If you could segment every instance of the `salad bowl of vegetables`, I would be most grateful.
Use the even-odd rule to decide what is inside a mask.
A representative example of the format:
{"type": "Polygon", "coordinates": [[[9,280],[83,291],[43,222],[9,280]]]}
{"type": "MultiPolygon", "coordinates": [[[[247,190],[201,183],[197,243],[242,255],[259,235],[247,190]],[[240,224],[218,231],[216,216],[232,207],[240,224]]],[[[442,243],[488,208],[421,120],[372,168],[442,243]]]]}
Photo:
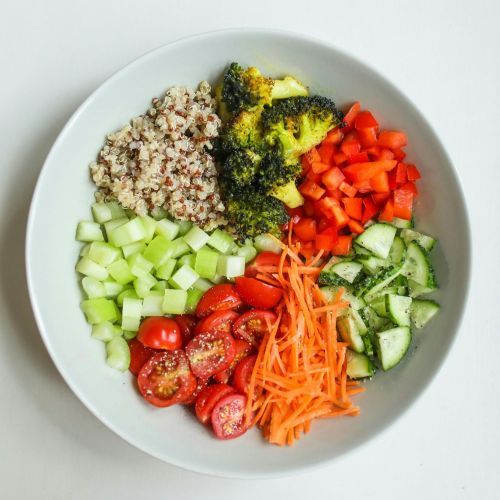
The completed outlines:
{"type": "Polygon", "coordinates": [[[200,35],[162,47],[136,60],[108,80],[81,105],[60,134],[45,163],[34,194],[27,232],[26,261],[31,302],[42,337],[63,378],[87,407],[111,429],[136,447],[166,462],[199,472],[232,477],[261,477],[284,475],[332,461],[376,436],[404,413],[437,375],[457,333],[468,288],[470,258],[468,221],[459,182],[446,152],[425,118],[406,97],[372,69],[326,44],[299,35],[263,30],[238,30],[200,35]]]}

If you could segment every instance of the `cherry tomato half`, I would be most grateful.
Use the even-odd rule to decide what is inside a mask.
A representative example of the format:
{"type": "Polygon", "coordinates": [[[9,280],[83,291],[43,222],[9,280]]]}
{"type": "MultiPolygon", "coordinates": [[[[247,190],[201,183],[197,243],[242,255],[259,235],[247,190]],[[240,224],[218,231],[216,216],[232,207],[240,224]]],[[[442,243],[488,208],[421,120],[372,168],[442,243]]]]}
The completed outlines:
{"type": "Polygon", "coordinates": [[[233,439],[243,434],[247,429],[244,423],[245,417],[245,409],[247,401],[247,397],[240,394],[231,394],[224,397],[217,402],[212,412],[211,419],[214,431],[217,437],[221,439],[233,439]]]}
{"type": "Polygon", "coordinates": [[[196,315],[199,317],[204,317],[216,311],[232,309],[236,309],[242,305],[242,302],[234,286],[229,284],[220,284],[222,285],[217,285],[209,289],[203,296],[199,302],[196,309],[196,315]]]}
{"type": "Polygon", "coordinates": [[[182,347],[182,339],[181,330],[178,324],[173,319],[157,316],[159,317],[148,317],[142,322],[139,328],[137,339],[146,346],[155,349],[175,350],[182,347]]]}
{"type": "Polygon", "coordinates": [[[193,391],[186,399],[182,401],[182,404],[187,405],[191,405],[195,403],[200,393],[207,387],[208,383],[208,379],[199,378],[195,379],[197,380],[196,385],[193,391]]]}
{"type": "Polygon", "coordinates": [[[229,334],[222,331],[201,333],[193,338],[186,347],[186,352],[192,371],[197,377],[208,378],[217,373],[229,367],[235,356],[235,342],[233,337],[229,334]]]}
{"type": "Polygon", "coordinates": [[[237,319],[233,325],[233,333],[235,338],[244,340],[256,347],[258,347],[261,340],[272,324],[276,321],[277,317],[272,311],[253,309],[243,314],[237,319]]]}
{"type": "Polygon", "coordinates": [[[214,375],[214,381],[221,383],[227,383],[231,377],[238,363],[244,358],[249,355],[252,350],[252,345],[245,341],[236,338],[235,343],[236,354],[230,366],[226,369],[214,375]]]}
{"type": "Polygon", "coordinates": [[[256,258],[253,263],[252,263],[246,267],[245,274],[246,277],[255,277],[257,273],[256,266],[278,266],[280,262],[281,255],[271,252],[261,252],[256,258]]]}
{"type": "Polygon", "coordinates": [[[161,351],[151,357],[144,365],[141,369],[138,376],[138,387],[143,397],[150,403],[159,407],[165,407],[182,402],[190,396],[196,387],[196,379],[190,369],[188,360],[183,350],[176,350],[172,351],[161,351]]]}
{"type": "Polygon", "coordinates": [[[232,333],[232,325],[239,316],[239,314],[232,310],[223,310],[221,311],[217,311],[200,320],[196,326],[194,331],[195,335],[205,332],[223,331],[227,333],[232,333]]]}
{"type": "Polygon", "coordinates": [[[159,351],[145,346],[139,341],[135,338],[128,342],[130,353],[130,364],[129,369],[133,374],[137,376],[143,365],[155,354],[159,351]]]}
{"type": "Polygon", "coordinates": [[[257,308],[268,309],[274,307],[280,300],[282,296],[282,291],[281,289],[258,280],[254,278],[242,277],[238,277],[236,280],[236,290],[246,304],[257,308]]]}
{"type": "Polygon", "coordinates": [[[257,357],[256,355],[246,357],[239,362],[234,372],[233,379],[232,383],[234,388],[239,392],[246,394],[248,386],[257,357]]]}
{"type": "Polygon", "coordinates": [[[184,346],[193,338],[194,334],[194,329],[196,324],[196,320],[194,316],[188,315],[175,315],[175,321],[180,327],[183,345],[184,346]]]}
{"type": "Polygon", "coordinates": [[[200,392],[195,404],[195,413],[200,422],[204,424],[210,420],[213,409],[218,401],[227,395],[235,393],[235,389],[227,384],[215,384],[207,387],[200,392]]]}

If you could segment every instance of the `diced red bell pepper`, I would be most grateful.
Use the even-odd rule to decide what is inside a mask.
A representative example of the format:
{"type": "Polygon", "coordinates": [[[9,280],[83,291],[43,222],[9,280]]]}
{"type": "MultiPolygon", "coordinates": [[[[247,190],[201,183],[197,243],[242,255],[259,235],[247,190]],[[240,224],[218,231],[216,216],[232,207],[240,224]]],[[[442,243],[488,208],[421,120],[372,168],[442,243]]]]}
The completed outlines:
{"type": "Polygon", "coordinates": [[[309,259],[314,255],[315,251],[314,243],[312,242],[302,242],[300,248],[299,253],[307,260],[309,259]]]}
{"type": "Polygon", "coordinates": [[[324,189],[313,181],[308,179],[304,182],[303,182],[299,188],[299,190],[304,196],[314,200],[318,200],[324,195],[325,191],[324,189]]]}
{"type": "Polygon", "coordinates": [[[351,185],[346,182],[342,182],[339,187],[340,191],[345,194],[349,197],[353,197],[357,194],[357,189],[351,185]]]}
{"type": "Polygon", "coordinates": [[[333,255],[347,255],[350,253],[352,245],[352,235],[339,235],[333,243],[331,250],[333,255]]]}
{"type": "Polygon", "coordinates": [[[293,225],[293,230],[297,236],[301,241],[311,241],[315,240],[316,232],[316,221],[311,218],[303,218],[293,225]]]}
{"type": "Polygon", "coordinates": [[[346,226],[349,220],[349,218],[345,211],[339,206],[333,206],[331,210],[334,222],[335,222],[335,226],[339,229],[346,226]]]}
{"type": "Polygon", "coordinates": [[[307,174],[311,167],[311,165],[306,155],[303,155],[301,158],[302,172],[302,174],[307,174]]]}
{"type": "Polygon", "coordinates": [[[314,202],[312,200],[306,199],[305,198],[303,208],[304,214],[308,217],[313,217],[315,214],[314,202]]]}
{"type": "Polygon", "coordinates": [[[369,220],[373,218],[379,211],[379,210],[372,200],[369,198],[364,198],[363,201],[363,210],[362,223],[364,224],[369,220]]]}
{"type": "Polygon", "coordinates": [[[418,194],[418,190],[414,182],[408,182],[398,188],[400,189],[410,191],[415,196],[419,195],[418,194]]]}
{"type": "Polygon", "coordinates": [[[392,221],[394,217],[394,204],[392,198],[389,198],[386,203],[383,210],[380,212],[379,216],[379,220],[388,222],[392,222],[392,221]]]}
{"type": "Polygon", "coordinates": [[[337,239],[337,236],[333,228],[329,228],[324,231],[316,235],[315,242],[316,250],[322,250],[331,251],[337,239]]]}
{"type": "Polygon", "coordinates": [[[417,168],[414,164],[408,164],[407,167],[407,177],[408,181],[415,181],[421,178],[421,174],[417,168]]]}
{"type": "Polygon", "coordinates": [[[395,180],[397,185],[399,185],[403,184],[407,182],[407,165],[401,162],[399,162],[395,170],[396,171],[396,175],[395,180]]]}
{"type": "Polygon", "coordinates": [[[403,189],[396,189],[394,192],[394,216],[403,219],[407,220],[411,220],[412,216],[413,193],[407,190],[403,189]]]}
{"type": "Polygon", "coordinates": [[[313,147],[304,155],[311,166],[313,162],[321,162],[321,158],[316,148],[317,147],[313,147]]]}
{"type": "Polygon", "coordinates": [[[346,194],[339,190],[341,189],[338,189],[334,190],[327,190],[327,196],[336,200],[339,201],[344,197],[344,195],[346,194]]]}
{"type": "Polygon", "coordinates": [[[366,128],[357,131],[360,142],[362,147],[366,148],[371,147],[377,145],[377,128],[366,128]]]}
{"type": "Polygon", "coordinates": [[[342,202],[344,206],[344,210],[349,217],[353,219],[360,220],[362,219],[363,205],[363,199],[358,197],[354,198],[346,198],[342,198],[342,202]]]}
{"type": "Polygon", "coordinates": [[[354,103],[353,104],[345,115],[344,114],[343,122],[345,126],[342,130],[346,133],[346,129],[350,129],[354,126],[354,122],[356,118],[360,111],[361,107],[360,103],[358,101],[354,103]]]}
{"type": "Polygon", "coordinates": [[[286,208],[288,215],[292,218],[296,217],[300,218],[304,216],[303,208],[301,205],[300,207],[292,208],[286,208]]]}
{"type": "Polygon", "coordinates": [[[332,157],[333,163],[336,165],[340,165],[344,163],[348,159],[346,155],[344,153],[340,152],[339,153],[335,153],[332,157]]]}
{"type": "Polygon", "coordinates": [[[394,158],[394,153],[389,149],[381,148],[379,151],[378,160],[393,160],[394,158]]]}
{"type": "Polygon", "coordinates": [[[334,145],[339,144],[342,140],[344,136],[344,134],[340,128],[336,127],[335,129],[331,130],[323,141],[322,144],[329,144],[334,145]]]}
{"type": "Polygon", "coordinates": [[[392,170],[398,162],[394,160],[387,160],[385,161],[379,161],[363,163],[358,163],[344,168],[343,171],[344,175],[353,182],[357,182],[369,179],[371,179],[381,172],[386,172],[392,170]]]}
{"type": "Polygon", "coordinates": [[[359,193],[367,193],[372,191],[372,187],[369,179],[361,181],[355,182],[352,184],[354,188],[356,188],[359,193]]]}
{"type": "Polygon", "coordinates": [[[368,162],[370,161],[370,159],[367,152],[363,151],[349,157],[347,161],[349,165],[357,163],[368,162]]]}
{"type": "Polygon", "coordinates": [[[406,153],[400,148],[396,148],[392,150],[394,155],[394,159],[401,161],[406,157],[406,153]]]}
{"type": "Polygon", "coordinates": [[[378,160],[380,153],[381,150],[379,146],[374,146],[367,148],[366,151],[370,157],[377,158],[378,160]]]}
{"type": "Polygon", "coordinates": [[[311,168],[311,170],[307,173],[306,178],[306,179],[318,184],[321,182],[321,175],[319,174],[314,173],[311,168]]]}
{"type": "Polygon", "coordinates": [[[381,131],[379,135],[378,141],[378,145],[382,147],[392,149],[396,149],[401,148],[407,145],[407,137],[405,133],[400,131],[390,131],[381,131]]]}
{"type": "Polygon", "coordinates": [[[370,111],[360,111],[355,120],[355,124],[354,125],[356,130],[371,128],[377,128],[379,125],[377,121],[374,117],[370,111]]]}
{"type": "Polygon", "coordinates": [[[348,158],[355,154],[359,153],[361,149],[361,144],[357,135],[356,131],[352,131],[346,135],[342,142],[340,146],[340,151],[345,154],[348,158]]]}
{"type": "Polygon", "coordinates": [[[324,141],[323,141],[319,147],[317,149],[318,152],[322,163],[329,165],[332,157],[335,151],[334,146],[331,144],[324,141]]]}
{"type": "Polygon", "coordinates": [[[315,207],[317,212],[321,213],[325,217],[331,219],[333,218],[333,208],[339,206],[339,202],[335,199],[331,197],[325,197],[315,203],[315,207]]]}
{"type": "Polygon", "coordinates": [[[316,174],[320,174],[330,169],[330,167],[329,163],[317,162],[313,162],[311,166],[311,168],[312,172],[316,174]]]}
{"type": "Polygon", "coordinates": [[[384,193],[390,191],[389,185],[388,172],[382,171],[370,179],[370,182],[374,191],[377,193],[384,193]]]}
{"type": "Polygon", "coordinates": [[[348,226],[350,231],[355,234],[360,234],[364,232],[364,227],[357,221],[353,219],[351,219],[350,221],[349,219],[348,226]]]}
{"type": "Polygon", "coordinates": [[[324,232],[327,229],[331,229],[332,227],[332,222],[326,218],[325,219],[324,217],[320,219],[317,224],[317,232],[320,233],[324,232]]]}
{"type": "Polygon", "coordinates": [[[341,170],[337,167],[333,167],[322,175],[321,179],[324,186],[329,190],[336,190],[344,180],[345,177],[341,170]]]}
{"type": "Polygon", "coordinates": [[[373,193],[371,196],[372,200],[377,207],[382,208],[390,197],[390,192],[386,192],[388,193],[373,193]]]}
{"type": "Polygon", "coordinates": [[[397,169],[398,168],[391,170],[388,174],[389,189],[392,191],[392,190],[396,189],[397,185],[396,179],[397,173],[396,171],[397,169]]]}

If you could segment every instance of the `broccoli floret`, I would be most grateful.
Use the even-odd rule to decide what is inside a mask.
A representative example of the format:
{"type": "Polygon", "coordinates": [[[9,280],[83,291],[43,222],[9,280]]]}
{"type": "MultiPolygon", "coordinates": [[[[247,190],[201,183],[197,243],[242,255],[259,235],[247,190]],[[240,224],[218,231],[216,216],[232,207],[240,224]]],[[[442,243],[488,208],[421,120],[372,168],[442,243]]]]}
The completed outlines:
{"type": "Polygon", "coordinates": [[[265,146],[262,135],[261,114],[259,111],[252,112],[248,111],[241,111],[225,126],[221,135],[220,140],[221,150],[223,154],[228,154],[239,149],[249,149],[256,151],[263,149],[265,146]]]}
{"type": "Polygon", "coordinates": [[[341,116],[332,100],[321,96],[313,96],[309,97],[293,97],[279,101],[271,107],[266,107],[261,115],[265,138],[271,145],[280,144],[285,158],[297,158],[308,151],[314,146],[318,144],[325,138],[328,131],[341,123],[341,116]]]}
{"type": "Polygon", "coordinates": [[[241,197],[237,198],[233,197],[226,201],[226,214],[231,225],[233,227],[241,241],[266,233],[270,233],[281,238],[281,226],[287,222],[289,218],[283,204],[275,198],[258,192],[253,192],[247,197],[241,197]]]}
{"type": "Polygon", "coordinates": [[[239,194],[248,190],[248,187],[255,183],[260,165],[261,161],[261,156],[248,149],[240,149],[232,152],[224,161],[220,177],[219,182],[224,192],[232,195],[239,194]]]}
{"type": "Polygon", "coordinates": [[[237,113],[242,110],[248,110],[272,104],[273,99],[281,99],[294,96],[308,96],[308,89],[294,78],[289,76],[281,80],[276,80],[263,76],[257,68],[251,67],[244,69],[237,63],[232,63],[229,68],[224,77],[219,102],[221,107],[226,109],[232,113],[237,113]]]}

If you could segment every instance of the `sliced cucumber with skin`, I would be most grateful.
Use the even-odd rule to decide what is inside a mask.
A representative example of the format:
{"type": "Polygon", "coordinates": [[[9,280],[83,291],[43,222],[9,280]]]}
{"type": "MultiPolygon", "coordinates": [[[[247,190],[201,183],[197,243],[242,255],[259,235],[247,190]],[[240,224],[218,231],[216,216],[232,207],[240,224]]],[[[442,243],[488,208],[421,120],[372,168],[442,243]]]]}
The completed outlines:
{"type": "Polygon", "coordinates": [[[373,364],[369,358],[364,354],[352,351],[353,350],[348,349],[346,354],[347,358],[347,375],[352,379],[367,378],[373,376],[375,372],[375,368],[373,364]]]}
{"type": "Polygon", "coordinates": [[[404,259],[406,252],[406,247],[404,241],[399,236],[395,236],[394,240],[390,250],[388,259],[391,263],[396,264],[400,264],[404,259]]]}
{"type": "Polygon", "coordinates": [[[364,350],[365,354],[371,358],[373,358],[375,354],[373,342],[372,335],[368,334],[362,335],[362,339],[364,344],[364,350]]]}
{"type": "Polygon", "coordinates": [[[425,250],[415,242],[411,242],[408,246],[402,272],[403,275],[415,282],[426,288],[432,289],[436,288],[436,284],[434,272],[428,256],[425,250]]]}
{"type": "Polygon", "coordinates": [[[359,245],[355,243],[354,242],[353,248],[356,255],[362,255],[371,256],[372,254],[371,252],[359,245]]]}
{"type": "Polygon", "coordinates": [[[364,269],[368,274],[373,275],[379,272],[380,270],[388,265],[387,261],[385,259],[381,259],[377,257],[371,256],[367,256],[364,255],[357,257],[357,261],[361,263],[364,269]]]}
{"type": "Polygon", "coordinates": [[[356,352],[360,353],[364,351],[364,343],[358,326],[354,318],[350,315],[346,315],[338,318],[337,321],[337,328],[343,340],[348,343],[351,349],[356,352]]]}
{"type": "Polygon", "coordinates": [[[369,305],[372,309],[379,317],[384,318],[388,318],[388,312],[387,314],[386,306],[385,295],[383,295],[378,297],[369,304],[369,305]]]}
{"type": "Polygon", "coordinates": [[[414,298],[431,293],[437,290],[437,287],[426,287],[421,285],[410,279],[408,281],[409,296],[413,298],[414,298]]]}
{"type": "Polygon", "coordinates": [[[395,217],[394,217],[391,223],[391,224],[400,229],[410,229],[414,227],[414,221],[412,220],[408,220],[395,217]]]}
{"type": "Polygon", "coordinates": [[[356,243],[362,247],[368,250],[378,257],[384,259],[388,257],[397,229],[393,226],[383,223],[376,223],[367,228],[363,233],[356,238],[356,243]]]}
{"type": "Polygon", "coordinates": [[[433,249],[435,245],[437,240],[427,235],[418,232],[411,229],[403,229],[401,232],[401,236],[408,246],[411,242],[415,242],[425,250],[429,252],[433,249]]]}
{"type": "Polygon", "coordinates": [[[432,300],[419,300],[417,299],[412,302],[410,310],[410,317],[412,322],[416,328],[421,329],[439,312],[440,308],[439,304],[432,300]]]}
{"type": "Polygon", "coordinates": [[[362,298],[354,296],[350,290],[345,287],[337,286],[326,286],[320,288],[320,289],[328,303],[332,303],[334,299],[338,292],[341,287],[344,290],[342,298],[350,303],[350,307],[353,309],[358,310],[365,306],[366,304],[362,298]]]}
{"type": "Polygon", "coordinates": [[[360,274],[363,268],[362,264],[352,261],[343,261],[332,265],[329,269],[321,271],[319,279],[320,283],[335,285],[336,284],[341,285],[344,283],[352,284],[360,274]]]}
{"type": "Polygon", "coordinates": [[[412,302],[412,299],[409,297],[398,295],[391,294],[387,294],[385,297],[385,307],[389,317],[396,325],[401,326],[410,326],[410,310],[412,302]]]}
{"type": "Polygon", "coordinates": [[[363,296],[366,301],[369,302],[375,298],[384,288],[388,287],[389,284],[399,276],[402,270],[401,266],[391,266],[372,277],[368,280],[364,287],[363,296]]]}
{"type": "Polygon", "coordinates": [[[411,331],[409,327],[403,326],[375,333],[377,355],[382,367],[385,372],[395,367],[403,358],[406,354],[411,343],[411,331]]]}
{"type": "MultiPolygon", "coordinates": [[[[372,307],[366,306],[360,310],[360,314],[368,328],[373,331],[380,331],[385,323],[386,323],[386,319],[378,315],[372,307]]],[[[385,312],[385,303],[384,306],[384,314],[385,312]]]]}

